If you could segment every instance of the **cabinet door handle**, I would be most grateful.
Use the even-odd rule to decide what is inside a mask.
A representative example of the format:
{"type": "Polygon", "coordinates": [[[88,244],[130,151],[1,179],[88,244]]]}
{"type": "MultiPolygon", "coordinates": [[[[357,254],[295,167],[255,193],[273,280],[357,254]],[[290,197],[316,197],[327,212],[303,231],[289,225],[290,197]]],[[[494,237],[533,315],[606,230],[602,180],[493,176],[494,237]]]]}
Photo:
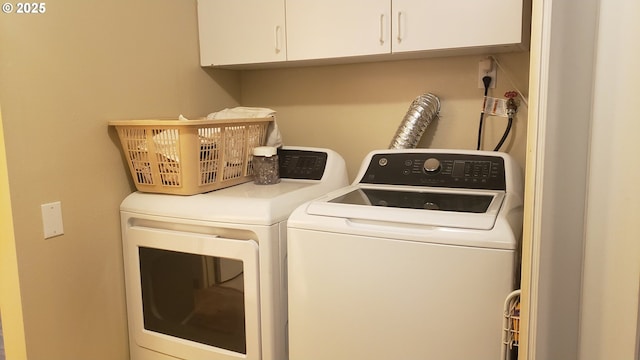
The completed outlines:
{"type": "Polygon", "coordinates": [[[275,28],[275,53],[278,54],[281,52],[280,37],[280,28],[282,28],[278,25],[276,25],[275,28]]]}
{"type": "Polygon", "coordinates": [[[384,45],[385,41],[384,30],[385,29],[384,24],[384,14],[380,14],[380,35],[379,39],[380,45],[384,45]]]}
{"type": "Polygon", "coordinates": [[[400,10],[397,15],[397,39],[398,43],[401,43],[402,41],[402,35],[401,31],[402,27],[402,13],[400,10]]]}

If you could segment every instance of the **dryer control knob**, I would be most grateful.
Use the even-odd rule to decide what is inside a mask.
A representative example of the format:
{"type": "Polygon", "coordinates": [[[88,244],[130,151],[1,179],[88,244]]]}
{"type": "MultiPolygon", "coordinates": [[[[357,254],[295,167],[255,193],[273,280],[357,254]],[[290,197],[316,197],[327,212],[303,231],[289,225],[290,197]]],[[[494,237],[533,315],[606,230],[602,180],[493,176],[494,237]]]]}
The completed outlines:
{"type": "Polygon", "coordinates": [[[435,158],[430,158],[425,161],[423,166],[426,173],[433,173],[439,170],[441,165],[439,160],[435,158]]]}

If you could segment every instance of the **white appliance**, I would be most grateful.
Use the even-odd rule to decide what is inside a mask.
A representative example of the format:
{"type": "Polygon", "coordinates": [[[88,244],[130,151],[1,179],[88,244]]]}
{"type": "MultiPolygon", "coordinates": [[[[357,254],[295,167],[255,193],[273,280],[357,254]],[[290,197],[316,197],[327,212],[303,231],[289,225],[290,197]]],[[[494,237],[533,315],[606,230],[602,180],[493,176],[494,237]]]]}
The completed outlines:
{"type": "Polygon", "coordinates": [[[348,185],[345,163],[341,156],[328,149],[286,147],[279,152],[281,182],[273,185],[242,184],[216,191],[192,196],[167,195],[135,192],[121,203],[121,219],[131,360],[183,359],[232,360],[286,360],[286,222],[290,212],[302,203],[348,185]]]}
{"type": "Polygon", "coordinates": [[[497,152],[411,149],[374,151],[367,156],[354,183],[300,206],[289,216],[288,229],[289,345],[290,360],[461,360],[498,360],[501,354],[501,338],[504,300],[516,285],[517,255],[522,225],[522,182],[520,169],[507,154],[497,152]]]}

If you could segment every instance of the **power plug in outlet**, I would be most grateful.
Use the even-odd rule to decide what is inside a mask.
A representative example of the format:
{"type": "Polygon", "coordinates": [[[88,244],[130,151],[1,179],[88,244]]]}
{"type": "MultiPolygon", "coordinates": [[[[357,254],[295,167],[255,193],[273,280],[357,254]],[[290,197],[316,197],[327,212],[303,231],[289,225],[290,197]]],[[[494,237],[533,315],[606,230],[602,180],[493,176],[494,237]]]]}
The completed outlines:
{"type": "Polygon", "coordinates": [[[497,80],[497,67],[494,62],[491,58],[487,58],[479,61],[478,72],[478,88],[484,89],[484,84],[482,79],[486,76],[491,77],[491,82],[489,88],[495,88],[497,80]]]}

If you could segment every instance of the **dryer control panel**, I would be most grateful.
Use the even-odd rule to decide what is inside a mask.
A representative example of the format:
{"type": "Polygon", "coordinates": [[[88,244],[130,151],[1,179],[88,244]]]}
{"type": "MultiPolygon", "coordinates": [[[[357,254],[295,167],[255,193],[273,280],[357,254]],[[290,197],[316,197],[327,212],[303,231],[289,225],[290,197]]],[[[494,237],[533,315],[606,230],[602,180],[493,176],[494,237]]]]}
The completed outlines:
{"type": "Polygon", "coordinates": [[[321,180],[324,173],[327,162],[328,156],[326,152],[295,149],[283,149],[278,149],[279,165],[279,174],[281,178],[316,180],[321,180]]]}
{"type": "Polygon", "coordinates": [[[499,156],[493,156],[450,153],[402,152],[402,153],[391,152],[373,155],[366,171],[360,182],[361,183],[418,186],[441,187],[492,190],[506,190],[505,171],[504,159],[499,156]]]}

